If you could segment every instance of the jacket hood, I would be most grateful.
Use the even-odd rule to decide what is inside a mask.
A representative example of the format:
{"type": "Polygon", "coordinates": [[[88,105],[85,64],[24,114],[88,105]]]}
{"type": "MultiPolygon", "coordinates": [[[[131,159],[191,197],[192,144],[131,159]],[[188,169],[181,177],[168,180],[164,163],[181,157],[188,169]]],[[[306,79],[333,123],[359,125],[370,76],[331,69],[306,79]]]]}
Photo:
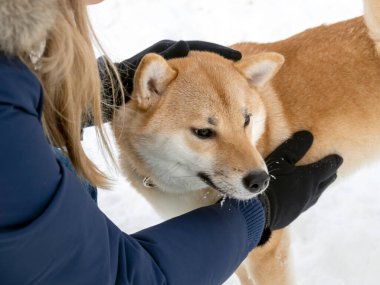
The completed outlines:
{"type": "Polygon", "coordinates": [[[14,54],[29,53],[33,50],[41,45],[46,37],[48,32],[54,24],[58,9],[57,4],[57,0],[0,0],[0,51],[9,54],[14,54]]]}

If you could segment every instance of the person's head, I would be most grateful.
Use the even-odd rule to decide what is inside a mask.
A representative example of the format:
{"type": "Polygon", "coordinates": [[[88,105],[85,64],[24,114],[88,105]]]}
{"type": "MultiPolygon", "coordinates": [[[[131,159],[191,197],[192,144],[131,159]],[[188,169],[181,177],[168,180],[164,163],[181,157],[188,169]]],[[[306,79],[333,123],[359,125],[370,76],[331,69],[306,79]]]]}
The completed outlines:
{"type": "Polygon", "coordinates": [[[83,150],[80,140],[81,126],[86,114],[92,113],[93,121],[98,128],[101,138],[105,139],[101,124],[102,120],[101,109],[101,87],[96,60],[92,46],[92,39],[94,39],[87,15],[86,5],[102,2],[98,0],[0,0],[0,51],[4,53],[18,56],[32,69],[41,81],[45,94],[44,113],[43,120],[45,131],[52,144],[65,149],[78,173],[97,186],[105,186],[107,179],[87,157],[83,150]]]}

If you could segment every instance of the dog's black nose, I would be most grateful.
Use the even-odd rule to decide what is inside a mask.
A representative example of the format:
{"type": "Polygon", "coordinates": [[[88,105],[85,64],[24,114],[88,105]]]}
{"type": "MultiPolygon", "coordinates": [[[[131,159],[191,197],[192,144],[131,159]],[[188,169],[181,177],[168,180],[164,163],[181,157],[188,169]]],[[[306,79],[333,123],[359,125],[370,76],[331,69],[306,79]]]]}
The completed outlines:
{"type": "Polygon", "coordinates": [[[268,187],[270,178],[268,174],[264,171],[252,171],[242,178],[243,184],[247,190],[248,190],[253,193],[258,193],[268,187]]]}

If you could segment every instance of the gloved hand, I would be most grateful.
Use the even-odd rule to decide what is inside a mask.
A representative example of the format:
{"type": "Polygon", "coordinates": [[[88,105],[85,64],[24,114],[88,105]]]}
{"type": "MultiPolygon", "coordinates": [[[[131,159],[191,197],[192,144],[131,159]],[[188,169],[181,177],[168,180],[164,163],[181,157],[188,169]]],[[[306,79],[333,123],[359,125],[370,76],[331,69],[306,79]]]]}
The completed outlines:
{"type": "Polygon", "coordinates": [[[311,164],[300,166],[294,166],[306,153],[313,143],[313,137],[311,133],[306,131],[302,131],[294,134],[292,138],[283,143],[266,158],[266,163],[270,174],[272,178],[268,188],[265,192],[259,195],[259,199],[262,203],[266,212],[266,229],[275,230],[283,228],[287,226],[292,222],[302,213],[315,204],[321,195],[331,183],[335,181],[337,177],[337,171],[343,162],[343,158],[338,155],[330,155],[317,162],[311,164]]]}
{"type": "Polygon", "coordinates": [[[113,97],[111,85],[109,76],[106,70],[107,61],[102,57],[98,59],[98,65],[101,79],[103,86],[103,98],[105,102],[104,108],[105,120],[110,120],[112,117],[112,106],[119,106],[124,102],[129,102],[129,96],[133,90],[133,81],[135,72],[140,62],[145,55],[149,53],[155,53],[159,54],[168,60],[175,58],[186,57],[190,51],[207,51],[216,53],[228,59],[235,61],[240,60],[242,56],[240,52],[223,46],[212,43],[200,41],[178,41],[164,40],[159,42],[158,42],[129,59],[123,61],[115,64],[120,75],[123,86],[124,86],[125,96],[124,101],[120,92],[116,94],[116,98],[113,97]]]}

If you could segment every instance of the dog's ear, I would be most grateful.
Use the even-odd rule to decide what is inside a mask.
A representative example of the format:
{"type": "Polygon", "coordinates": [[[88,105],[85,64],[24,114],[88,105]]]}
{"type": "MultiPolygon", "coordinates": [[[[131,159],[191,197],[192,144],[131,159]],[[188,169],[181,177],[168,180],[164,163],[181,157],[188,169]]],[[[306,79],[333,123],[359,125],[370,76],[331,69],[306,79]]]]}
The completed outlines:
{"type": "Polygon", "coordinates": [[[144,56],[139,65],[136,71],[134,81],[134,90],[132,94],[132,98],[136,99],[138,104],[139,108],[146,111],[154,104],[159,100],[160,96],[165,89],[172,80],[176,77],[177,73],[175,70],[170,67],[165,59],[159,55],[151,53],[144,56]]]}
{"type": "Polygon", "coordinates": [[[284,58],[281,54],[273,52],[265,52],[250,56],[239,61],[234,64],[248,79],[254,86],[259,87],[264,86],[279,70],[284,62],[284,58]]]}

